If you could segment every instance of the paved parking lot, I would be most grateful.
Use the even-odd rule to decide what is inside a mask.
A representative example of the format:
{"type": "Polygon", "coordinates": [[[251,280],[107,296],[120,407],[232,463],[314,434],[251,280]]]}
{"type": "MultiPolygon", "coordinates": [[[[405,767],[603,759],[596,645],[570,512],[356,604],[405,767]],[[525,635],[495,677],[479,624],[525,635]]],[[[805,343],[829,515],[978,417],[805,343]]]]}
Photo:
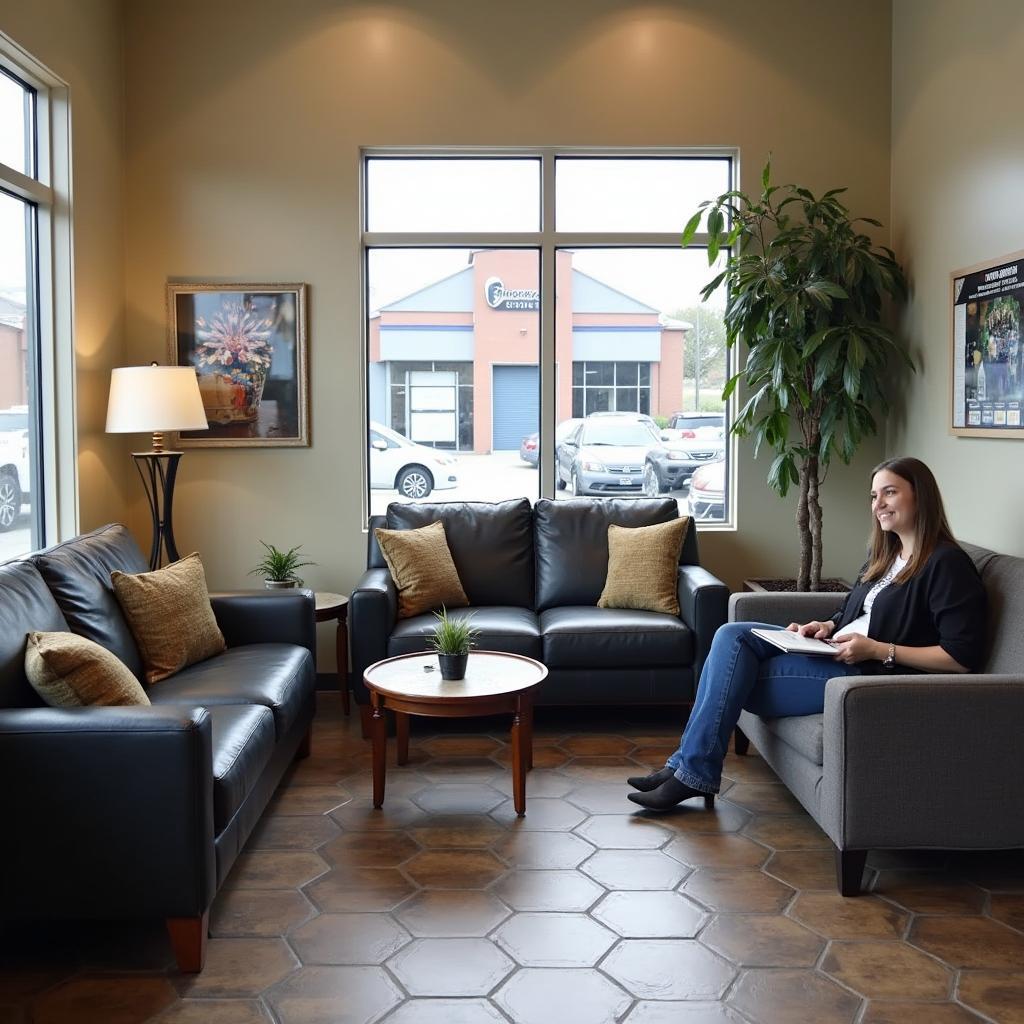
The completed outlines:
{"type": "MultiPolygon", "coordinates": [[[[434,490],[426,501],[497,501],[524,496],[534,502],[539,496],[539,471],[520,459],[518,452],[499,452],[488,454],[460,453],[457,471],[460,481],[457,487],[445,490],[434,490]]],[[[408,501],[393,490],[373,489],[371,493],[371,514],[384,514],[388,504],[394,501],[408,501]]],[[[688,491],[684,489],[669,492],[669,496],[685,500],[688,491]]],[[[556,491],[556,499],[571,497],[567,490],[556,491]]]]}

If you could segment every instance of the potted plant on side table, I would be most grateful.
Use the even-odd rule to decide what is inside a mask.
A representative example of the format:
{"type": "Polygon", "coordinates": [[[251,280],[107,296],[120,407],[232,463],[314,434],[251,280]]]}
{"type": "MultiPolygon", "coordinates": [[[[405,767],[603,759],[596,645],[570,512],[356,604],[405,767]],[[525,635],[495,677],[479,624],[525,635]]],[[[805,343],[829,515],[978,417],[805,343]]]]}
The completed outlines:
{"type": "Polygon", "coordinates": [[[301,544],[286,551],[282,551],[260,539],[259,543],[264,547],[266,555],[248,574],[263,576],[266,589],[287,589],[302,586],[304,581],[298,576],[296,570],[301,567],[316,565],[314,561],[302,560],[300,553],[301,544]]]}
{"type": "Polygon", "coordinates": [[[480,632],[471,625],[472,613],[459,618],[451,618],[443,606],[442,611],[433,613],[438,621],[433,633],[428,639],[427,644],[437,653],[442,679],[450,681],[462,680],[465,676],[470,651],[475,645],[475,638],[480,632]]]}

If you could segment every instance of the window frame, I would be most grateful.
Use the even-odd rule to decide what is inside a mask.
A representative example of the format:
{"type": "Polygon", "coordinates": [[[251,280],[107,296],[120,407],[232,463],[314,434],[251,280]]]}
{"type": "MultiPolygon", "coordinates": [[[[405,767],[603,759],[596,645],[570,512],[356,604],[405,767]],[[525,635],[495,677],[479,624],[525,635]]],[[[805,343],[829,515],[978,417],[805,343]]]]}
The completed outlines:
{"type": "MultiPolygon", "coordinates": [[[[538,496],[551,498],[555,495],[555,459],[542,457],[553,452],[557,422],[556,395],[557,384],[555,275],[556,253],[560,249],[665,248],[678,249],[681,230],[658,232],[571,232],[555,230],[556,163],[560,159],[580,158],[726,160],[729,164],[729,188],[736,188],[740,179],[740,153],[737,147],[504,147],[413,146],[407,147],[362,147],[359,153],[359,235],[360,297],[359,301],[362,435],[362,504],[364,524],[368,524],[370,513],[368,446],[369,405],[366,383],[368,379],[369,317],[368,299],[369,251],[376,248],[403,248],[532,249],[538,251],[540,263],[540,338],[538,361],[540,383],[539,462],[538,496]],[[367,226],[368,162],[374,158],[537,159],[541,169],[541,230],[533,232],[466,232],[440,233],[368,231],[367,226]]],[[[737,519],[735,437],[726,435],[726,505],[724,521],[699,523],[702,531],[736,531],[737,519]]],[[[697,232],[688,248],[707,249],[707,232],[697,232]]],[[[735,421],[735,392],[726,403],[727,424],[735,421]]],[[[728,350],[726,374],[731,376],[735,353],[728,350]]]]}
{"type": "Polygon", "coordinates": [[[32,127],[33,174],[29,176],[0,162],[0,190],[27,203],[34,210],[35,232],[27,270],[26,301],[35,374],[29,385],[31,395],[33,546],[43,546],[71,537],[78,531],[76,402],[74,367],[71,197],[70,192],[71,142],[69,91],[66,83],[4,33],[0,32],[0,67],[36,94],[32,127]]]}

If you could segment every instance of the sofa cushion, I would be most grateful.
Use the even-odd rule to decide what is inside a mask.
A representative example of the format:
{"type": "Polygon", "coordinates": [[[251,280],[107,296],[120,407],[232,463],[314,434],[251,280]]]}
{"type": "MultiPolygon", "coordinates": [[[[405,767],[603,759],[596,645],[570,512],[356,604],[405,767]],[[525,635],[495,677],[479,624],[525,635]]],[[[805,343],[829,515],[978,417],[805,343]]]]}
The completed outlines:
{"type": "Polygon", "coordinates": [[[143,664],[136,642],[113,592],[110,573],[115,570],[127,573],[148,572],[149,565],[128,530],[123,525],[111,524],[35,554],[32,559],[61,609],[71,630],[99,644],[111,652],[141,680],[143,675],[143,664]]]}
{"type": "Polygon", "coordinates": [[[1019,674],[1024,660],[1024,632],[1020,629],[1024,619],[1024,558],[995,553],[969,545],[964,546],[978,567],[987,593],[989,614],[988,656],[983,671],[987,673],[1006,674],[1019,674]]]}
{"type": "Polygon", "coordinates": [[[71,632],[34,632],[28,634],[25,661],[26,674],[30,683],[48,705],[58,707],[149,705],[150,701],[135,675],[110,652],[95,642],[71,632]]]}
{"type": "Polygon", "coordinates": [[[765,729],[816,765],[823,766],[823,714],[774,718],[766,718],[758,716],[765,729]]]}
{"type": "Polygon", "coordinates": [[[0,708],[40,707],[45,703],[28,682],[25,671],[26,636],[33,631],[67,631],[68,624],[35,565],[27,560],[0,564],[0,708]]]}
{"type": "Polygon", "coordinates": [[[693,657],[693,633],[678,617],[656,612],[573,606],[548,609],[540,614],[539,619],[543,653],[541,659],[548,668],[599,668],[671,666],[691,665],[693,657]]]}
{"type": "Polygon", "coordinates": [[[223,705],[256,704],[270,708],[274,715],[277,737],[285,736],[311,697],[315,682],[312,657],[306,649],[289,644],[254,644],[231,648],[221,654],[192,666],[147,691],[154,705],[185,704],[210,708],[223,705]]]}
{"type": "Polygon", "coordinates": [[[680,612],[678,593],[679,556],[690,521],[689,517],[681,517],[673,521],[644,527],[628,528],[611,524],[608,529],[609,561],[606,581],[598,602],[598,607],[655,611],[678,616],[680,612]]]}
{"type": "Polygon", "coordinates": [[[114,591],[138,645],[143,660],[145,680],[150,684],[164,680],[186,667],[223,651],[226,645],[212,610],[203,567],[198,554],[194,553],[157,571],[130,574],[115,570],[110,576],[114,591]]]}
{"type": "MultiPolygon", "coordinates": [[[[451,619],[457,620],[471,614],[473,626],[480,631],[474,643],[477,649],[499,651],[540,659],[542,651],[537,616],[531,610],[517,607],[485,607],[481,608],[455,609],[448,614],[451,619]]],[[[427,641],[437,621],[433,615],[423,615],[398,621],[388,641],[387,653],[389,657],[428,651],[427,641]]]]}
{"type": "Polygon", "coordinates": [[[269,708],[261,705],[223,705],[209,708],[211,719],[211,739],[213,766],[214,826],[217,835],[223,830],[246,798],[272,757],[276,743],[274,717],[269,708]]]}
{"type": "Polygon", "coordinates": [[[469,603],[456,570],[446,538],[444,523],[435,522],[430,525],[415,529],[395,530],[376,528],[374,532],[398,592],[398,617],[403,620],[434,609],[464,607],[469,603]]]}
{"type": "MultiPolygon", "coordinates": [[[[534,508],[536,562],[536,606],[538,611],[561,606],[596,605],[604,588],[608,567],[608,529],[611,524],[624,527],[639,527],[668,522],[678,518],[678,508],[675,499],[629,499],[614,498],[597,501],[590,499],[559,501],[540,499],[534,508]]],[[[693,546],[684,542],[682,562],[693,546]]],[[[687,538],[697,535],[695,530],[687,530],[687,538]]]]}
{"type": "Polygon", "coordinates": [[[415,529],[437,521],[444,523],[450,551],[463,588],[471,606],[514,606],[532,608],[534,601],[534,551],[532,514],[529,500],[519,499],[495,503],[477,502],[456,502],[432,504],[409,504],[393,503],[388,507],[387,524],[388,529],[415,529]]]}

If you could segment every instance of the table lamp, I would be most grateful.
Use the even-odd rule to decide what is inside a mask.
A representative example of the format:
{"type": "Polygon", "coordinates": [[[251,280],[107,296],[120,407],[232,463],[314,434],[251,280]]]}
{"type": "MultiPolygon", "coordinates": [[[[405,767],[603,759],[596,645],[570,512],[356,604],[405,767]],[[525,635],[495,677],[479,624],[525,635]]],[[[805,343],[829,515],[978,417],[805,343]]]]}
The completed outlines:
{"type": "Polygon", "coordinates": [[[150,570],[160,568],[163,546],[169,562],[179,558],[173,535],[172,518],[173,489],[181,452],[164,450],[163,431],[198,430],[209,428],[193,367],[163,366],[154,363],[148,366],[112,368],[106,425],[107,433],[152,433],[152,449],[147,452],[133,452],[132,456],[144,486],[151,511],[153,534],[150,556],[150,570]]]}

